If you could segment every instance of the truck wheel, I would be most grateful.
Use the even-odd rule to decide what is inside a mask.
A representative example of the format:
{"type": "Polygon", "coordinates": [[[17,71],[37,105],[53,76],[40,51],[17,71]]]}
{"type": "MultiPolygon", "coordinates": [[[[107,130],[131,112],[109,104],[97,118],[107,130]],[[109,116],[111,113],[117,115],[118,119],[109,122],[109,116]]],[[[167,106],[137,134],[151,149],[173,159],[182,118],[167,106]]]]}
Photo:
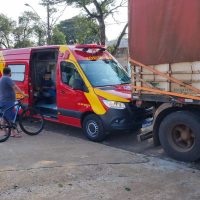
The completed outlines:
{"type": "Polygon", "coordinates": [[[159,136],[161,144],[168,155],[173,158],[182,161],[194,161],[199,159],[200,157],[200,121],[199,116],[191,112],[187,111],[178,111],[170,114],[165,117],[161,123],[159,130],[159,136]]]}
{"type": "Polygon", "coordinates": [[[104,140],[106,136],[106,133],[105,135],[103,124],[100,118],[94,114],[89,114],[91,115],[86,116],[83,121],[83,131],[87,138],[95,142],[100,142],[104,140]]]}

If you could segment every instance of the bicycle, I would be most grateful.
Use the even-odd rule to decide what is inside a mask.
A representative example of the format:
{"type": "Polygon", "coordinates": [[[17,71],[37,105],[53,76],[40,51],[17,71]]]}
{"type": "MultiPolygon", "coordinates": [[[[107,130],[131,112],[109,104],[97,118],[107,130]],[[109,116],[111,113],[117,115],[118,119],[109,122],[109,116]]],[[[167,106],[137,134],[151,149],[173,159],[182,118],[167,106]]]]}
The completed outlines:
{"type": "Polygon", "coordinates": [[[30,107],[25,107],[27,106],[23,105],[22,101],[24,98],[17,100],[14,105],[7,108],[3,107],[0,107],[0,143],[3,142],[5,142],[11,135],[11,130],[13,129],[17,130],[18,134],[20,132],[17,126],[17,124],[16,122],[19,117],[19,125],[22,131],[27,134],[32,136],[35,135],[39,134],[43,129],[44,127],[44,118],[39,111],[34,108],[30,107]],[[5,114],[8,110],[12,110],[10,109],[15,109],[15,115],[13,120],[11,121],[10,122],[7,118],[6,120],[5,114]],[[19,112],[20,110],[20,114],[19,112]]]}

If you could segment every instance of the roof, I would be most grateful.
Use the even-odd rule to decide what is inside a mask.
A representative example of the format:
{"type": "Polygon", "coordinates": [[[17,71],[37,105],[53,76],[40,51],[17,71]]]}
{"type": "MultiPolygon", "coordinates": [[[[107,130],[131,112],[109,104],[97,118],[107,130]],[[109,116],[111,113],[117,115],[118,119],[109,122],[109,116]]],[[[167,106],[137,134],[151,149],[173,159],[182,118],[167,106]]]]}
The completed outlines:
{"type": "MultiPolygon", "coordinates": [[[[120,43],[119,47],[117,48],[128,48],[128,38],[123,38],[120,43]]],[[[109,41],[105,44],[108,46],[112,46],[116,44],[117,40],[111,40],[113,41],[109,41]]]]}
{"type": "Polygon", "coordinates": [[[26,60],[30,59],[31,51],[33,50],[44,49],[59,48],[59,45],[50,45],[46,46],[32,47],[25,48],[9,49],[3,49],[3,51],[1,48],[0,52],[2,51],[3,53],[3,55],[5,59],[9,56],[9,59],[12,60],[26,60]]]}

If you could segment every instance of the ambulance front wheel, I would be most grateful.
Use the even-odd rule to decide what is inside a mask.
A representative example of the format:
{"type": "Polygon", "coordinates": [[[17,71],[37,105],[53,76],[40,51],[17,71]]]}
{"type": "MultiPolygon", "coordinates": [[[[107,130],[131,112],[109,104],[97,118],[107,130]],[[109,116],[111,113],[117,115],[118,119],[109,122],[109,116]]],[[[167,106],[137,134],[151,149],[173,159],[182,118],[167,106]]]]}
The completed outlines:
{"type": "Polygon", "coordinates": [[[83,121],[83,131],[85,135],[88,139],[93,141],[96,142],[100,142],[104,140],[106,136],[106,135],[103,125],[102,121],[98,116],[94,114],[89,114],[91,115],[86,116],[83,121]]]}

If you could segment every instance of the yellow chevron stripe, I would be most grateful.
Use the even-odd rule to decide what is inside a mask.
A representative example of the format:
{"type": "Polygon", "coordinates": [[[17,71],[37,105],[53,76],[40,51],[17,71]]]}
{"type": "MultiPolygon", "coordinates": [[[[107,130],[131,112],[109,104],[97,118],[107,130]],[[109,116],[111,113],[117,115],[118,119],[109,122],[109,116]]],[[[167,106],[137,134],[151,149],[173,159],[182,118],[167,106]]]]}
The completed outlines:
{"type": "Polygon", "coordinates": [[[108,100],[116,101],[121,102],[130,102],[130,101],[126,99],[113,94],[111,94],[105,91],[95,88],[94,90],[96,94],[108,100]]]}
{"type": "Polygon", "coordinates": [[[5,66],[5,60],[3,54],[2,50],[1,52],[0,50],[0,71],[2,75],[3,73],[3,69],[5,66]]]}
{"type": "Polygon", "coordinates": [[[76,67],[79,73],[87,87],[89,91],[88,93],[85,92],[84,94],[91,106],[94,113],[99,114],[97,115],[102,115],[106,113],[106,111],[101,102],[95,93],[93,89],[93,88],[85,75],[82,70],[73,54],[67,46],[63,45],[61,45],[60,48],[60,52],[64,53],[68,50],[70,52],[70,56],[69,59],[65,60],[71,61],[76,67]]]}

